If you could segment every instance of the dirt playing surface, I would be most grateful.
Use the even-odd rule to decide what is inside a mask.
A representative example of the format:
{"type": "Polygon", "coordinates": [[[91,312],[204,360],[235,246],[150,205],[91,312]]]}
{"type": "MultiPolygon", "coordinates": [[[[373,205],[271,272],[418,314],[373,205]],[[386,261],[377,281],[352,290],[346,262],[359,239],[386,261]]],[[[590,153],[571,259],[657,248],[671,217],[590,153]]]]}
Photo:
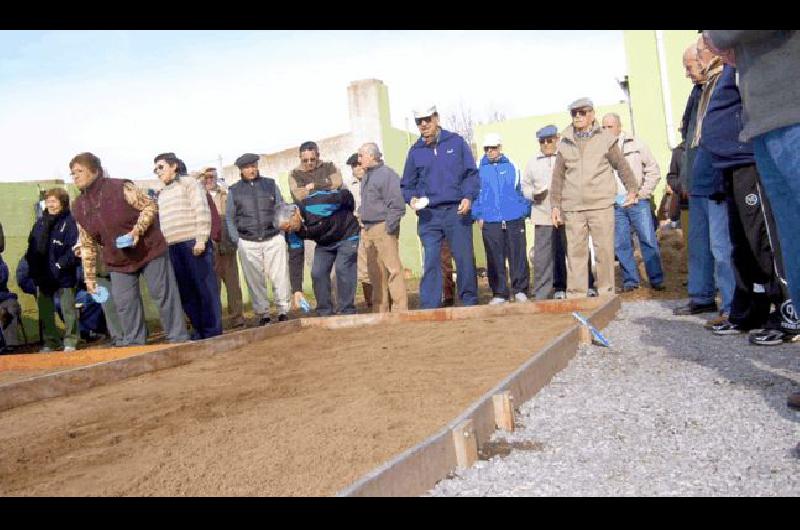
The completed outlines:
{"type": "Polygon", "coordinates": [[[435,433],[574,322],[570,314],[535,314],[460,321],[411,323],[337,330],[307,329],[296,334],[276,337],[184,366],[148,374],[70,396],[48,400],[0,412],[0,495],[331,495],[384,462],[435,433]]]}

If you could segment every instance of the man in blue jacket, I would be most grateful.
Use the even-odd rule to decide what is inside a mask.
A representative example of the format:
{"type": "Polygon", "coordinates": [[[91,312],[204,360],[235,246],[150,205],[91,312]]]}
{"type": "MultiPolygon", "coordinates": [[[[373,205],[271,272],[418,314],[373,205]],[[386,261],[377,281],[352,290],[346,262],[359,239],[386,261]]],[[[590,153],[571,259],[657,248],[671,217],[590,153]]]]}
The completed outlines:
{"type": "Polygon", "coordinates": [[[525,219],[530,211],[530,203],[522,194],[520,184],[520,175],[514,164],[502,153],[502,139],[498,133],[488,133],[484,139],[483,146],[485,154],[480,161],[479,169],[480,187],[480,194],[473,207],[473,217],[478,220],[482,233],[486,253],[488,278],[493,294],[490,304],[505,303],[509,298],[509,291],[506,273],[506,260],[508,260],[514,301],[522,303],[527,302],[530,274],[526,251],[526,234],[525,219]]]}
{"type": "Polygon", "coordinates": [[[456,262],[458,292],[462,305],[468,306],[478,304],[478,294],[472,237],[472,218],[470,210],[479,193],[478,172],[470,148],[462,137],[439,126],[439,116],[435,106],[417,108],[413,114],[421,136],[410,148],[401,180],[401,187],[405,201],[418,213],[418,233],[424,247],[424,268],[420,286],[420,304],[422,309],[439,308],[442,302],[442,273],[440,263],[441,240],[447,239],[456,262]]]}

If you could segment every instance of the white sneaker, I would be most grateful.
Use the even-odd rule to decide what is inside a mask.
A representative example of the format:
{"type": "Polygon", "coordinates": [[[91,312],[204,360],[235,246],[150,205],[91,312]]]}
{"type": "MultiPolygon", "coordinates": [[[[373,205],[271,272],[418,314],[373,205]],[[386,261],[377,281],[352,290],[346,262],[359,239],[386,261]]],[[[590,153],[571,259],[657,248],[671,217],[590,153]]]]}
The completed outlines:
{"type": "Polygon", "coordinates": [[[587,293],[588,297],[597,297],[600,295],[599,294],[596,288],[590,288],[587,293]]]}
{"type": "Polygon", "coordinates": [[[489,305],[496,305],[506,303],[507,301],[506,299],[498,297],[495,297],[490,300],[489,305]]]}
{"type": "Polygon", "coordinates": [[[72,346],[65,346],[63,351],[68,353],[70,352],[74,352],[76,351],[76,347],[72,346]]]}
{"type": "Polygon", "coordinates": [[[524,303],[528,302],[528,297],[523,292],[519,292],[514,295],[514,298],[517,303],[524,303]]]}
{"type": "Polygon", "coordinates": [[[39,353],[49,353],[53,351],[53,349],[47,346],[43,346],[39,351],[39,353]]]}
{"type": "Polygon", "coordinates": [[[556,291],[554,294],[554,299],[565,299],[567,298],[566,293],[565,291],[556,291]]]}

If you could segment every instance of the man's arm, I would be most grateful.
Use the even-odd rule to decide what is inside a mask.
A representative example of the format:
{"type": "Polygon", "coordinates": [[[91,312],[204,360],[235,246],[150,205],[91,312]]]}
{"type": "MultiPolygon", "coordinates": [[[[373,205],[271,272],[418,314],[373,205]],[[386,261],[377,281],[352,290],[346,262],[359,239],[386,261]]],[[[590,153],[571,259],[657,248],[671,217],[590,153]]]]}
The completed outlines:
{"type": "Polygon", "coordinates": [[[157,203],[151,199],[148,195],[137,187],[132,182],[128,181],[123,185],[123,192],[126,202],[134,208],[140,211],[138,219],[131,232],[137,237],[141,237],[153,223],[158,211],[157,203]]]}
{"type": "Polygon", "coordinates": [[[561,210],[562,194],[563,185],[566,172],[566,164],[561,154],[560,153],[556,155],[556,161],[554,166],[552,178],[550,186],[551,202],[551,207],[561,210]]]}
{"type": "Polygon", "coordinates": [[[406,210],[406,207],[400,187],[400,177],[391,168],[387,173],[382,192],[387,209],[386,221],[385,222],[386,232],[392,234],[399,233],[400,225],[400,221],[406,210]]]}
{"type": "Polygon", "coordinates": [[[96,243],[90,234],[82,227],[78,223],[80,250],[85,282],[90,293],[94,293],[94,289],[96,286],[96,271],[97,249],[96,243]]]}
{"type": "Polygon", "coordinates": [[[331,172],[326,179],[328,180],[327,184],[331,190],[342,188],[343,186],[343,181],[342,176],[336,165],[330,162],[331,172]]]}
{"type": "Polygon", "coordinates": [[[630,166],[622,154],[616,141],[614,143],[607,152],[606,156],[612,166],[618,173],[629,195],[637,193],[639,188],[639,184],[630,166]]]}
{"type": "Polygon", "coordinates": [[[465,169],[461,183],[462,199],[468,199],[472,203],[479,197],[480,187],[479,173],[473,156],[470,147],[462,137],[462,164],[465,169]]]}
{"type": "Polygon", "coordinates": [[[644,177],[639,192],[639,196],[644,199],[649,199],[652,195],[661,178],[660,172],[660,168],[655,158],[647,145],[639,141],[639,151],[643,167],[643,173],[644,177]]]}
{"type": "Polygon", "coordinates": [[[290,191],[290,195],[295,203],[299,203],[307,197],[308,192],[305,188],[298,185],[295,175],[295,171],[293,169],[289,175],[288,179],[290,191]]]}
{"type": "Polygon", "coordinates": [[[233,197],[233,193],[229,190],[225,207],[225,226],[227,230],[230,241],[235,246],[238,244],[239,236],[234,217],[235,211],[235,206],[233,197]]]}
{"type": "Polygon", "coordinates": [[[200,182],[190,177],[180,177],[183,179],[191,179],[187,181],[187,187],[189,202],[195,214],[195,246],[204,248],[209,238],[211,230],[211,216],[205,189],[200,182]]]}
{"type": "Polygon", "coordinates": [[[408,153],[406,160],[402,177],[400,181],[400,185],[404,201],[409,204],[412,198],[417,196],[416,187],[417,189],[418,177],[416,167],[410,152],[408,153]]]}

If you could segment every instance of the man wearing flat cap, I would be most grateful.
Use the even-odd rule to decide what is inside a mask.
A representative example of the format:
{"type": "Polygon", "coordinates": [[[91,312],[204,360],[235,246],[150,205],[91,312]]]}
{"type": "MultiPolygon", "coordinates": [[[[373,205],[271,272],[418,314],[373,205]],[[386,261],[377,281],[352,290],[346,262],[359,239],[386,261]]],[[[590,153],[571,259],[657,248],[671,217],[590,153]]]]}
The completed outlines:
{"type": "Polygon", "coordinates": [[[415,122],[420,132],[420,138],[410,147],[401,181],[401,187],[405,201],[416,210],[418,218],[418,233],[424,247],[424,267],[420,287],[420,307],[426,309],[442,307],[442,272],[440,262],[440,253],[443,239],[448,242],[456,262],[458,292],[462,305],[468,306],[478,304],[478,294],[473,245],[471,208],[479,193],[478,171],[470,147],[462,137],[439,126],[439,117],[435,105],[418,107],[414,111],[415,122]]]}
{"type": "Polygon", "coordinates": [[[535,132],[541,151],[530,158],[526,166],[521,182],[522,191],[525,197],[533,202],[531,213],[531,220],[534,226],[533,279],[534,284],[533,293],[536,300],[548,299],[552,296],[565,299],[567,283],[565,230],[563,226],[554,226],[552,222],[550,193],[553,170],[555,165],[559,139],[558,128],[554,125],[548,125],[535,132]]]}
{"type": "Polygon", "coordinates": [[[573,121],[563,132],[556,159],[551,186],[551,218],[554,226],[565,225],[567,237],[567,298],[587,297],[588,269],[587,265],[588,249],[588,236],[592,238],[597,267],[597,290],[600,295],[614,294],[614,206],[617,193],[617,188],[614,170],[618,172],[627,192],[620,206],[629,207],[636,202],[639,183],[619,148],[616,137],[602,128],[596,121],[593,102],[588,98],[580,98],[568,106],[573,121]]]}
{"type": "Polygon", "coordinates": [[[234,162],[240,171],[241,180],[229,188],[226,209],[226,224],[231,242],[237,246],[238,252],[254,311],[259,319],[259,326],[270,323],[270,308],[265,281],[268,276],[273,286],[274,297],[278,313],[278,321],[287,321],[290,301],[290,286],[286,240],[274,220],[277,209],[284,201],[277,183],[271,178],[261,176],[258,169],[259,154],[245,153],[234,162]]]}

